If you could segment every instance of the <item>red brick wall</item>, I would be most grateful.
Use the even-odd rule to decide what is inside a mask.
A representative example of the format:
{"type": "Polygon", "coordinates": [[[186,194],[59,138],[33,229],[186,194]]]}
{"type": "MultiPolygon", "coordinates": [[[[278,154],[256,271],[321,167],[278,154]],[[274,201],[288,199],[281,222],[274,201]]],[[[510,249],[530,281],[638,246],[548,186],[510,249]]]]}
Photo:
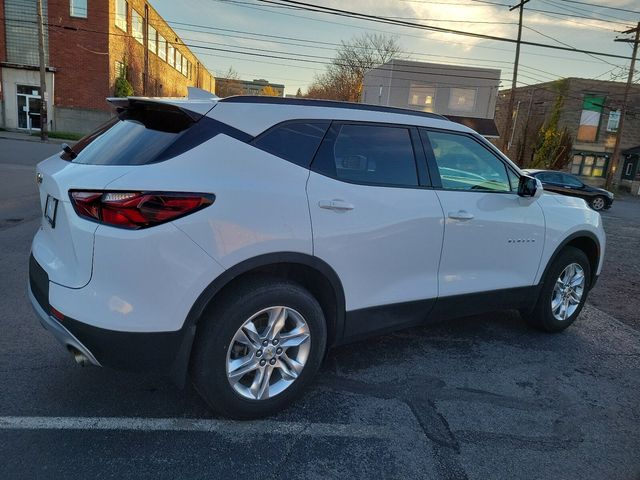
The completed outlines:
{"type": "Polygon", "coordinates": [[[193,67],[188,78],[131,37],[131,13],[132,7],[144,17],[146,1],[142,0],[128,0],[127,33],[115,26],[115,0],[88,0],[88,11],[87,18],[70,17],[69,1],[49,2],[49,24],[67,27],[49,26],[50,65],[56,68],[55,79],[55,106],[110,111],[110,107],[104,99],[115,94],[116,62],[126,58],[129,68],[129,80],[134,89],[134,95],[161,96],[184,96],[187,92],[187,86],[198,86],[214,92],[215,85],[212,75],[201,65],[197,68],[198,60],[188,48],[184,46],[175,33],[151,6],[148,7],[149,20],[159,33],[188,59],[193,67]],[[145,62],[145,53],[148,53],[148,68],[149,78],[147,91],[143,93],[143,77],[145,62]]]}
{"type": "Polygon", "coordinates": [[[111,0],[110,5],[111,12],[109,30],[111,34],[109,69],[109,83],[111,92],[115,92],[116,66],[116,61],[124,62],[125,58],[128,65],[128,79],[132,85],[135,95],[158,96],[185,96],[187,92],[187,86],[197,86],[214,92],[215,84],[210,73],[201,65],[197,67],[198,61],[195,56],[180,40],[178,36],[157,12],[149,5],[147,10],[150,23],[167,42],[173,44],[174,48],[187,58],[191,64],[191,70],[188,77],[184,75],[146,47],[131,37],[131,10],[135,9],[140,15],[145,16],[145,0],[129,0],[127,13],[128,35],[124,35],[123,31],[115,26],[115,1],[111,0]],[[148,56],[148,74],[147,91],[143,93],[143,86],[145,59],[145,51],[148,56]],[[196,78],[198,71],[200,79],[196,78]]]}

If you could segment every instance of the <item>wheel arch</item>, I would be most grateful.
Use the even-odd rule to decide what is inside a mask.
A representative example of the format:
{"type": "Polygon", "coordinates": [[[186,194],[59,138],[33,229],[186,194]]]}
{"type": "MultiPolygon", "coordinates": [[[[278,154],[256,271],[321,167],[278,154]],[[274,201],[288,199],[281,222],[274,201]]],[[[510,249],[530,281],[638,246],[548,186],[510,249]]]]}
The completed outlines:
{"type": "Polygon", "coordinates": [[[599,239],[594,233],[586,230],[573,233],[566,238],[558,245],[549,259],[540,278],[540,282],[543,282],[550,267],[562,250],[569,246],[577,248],[585,253],[589,261],[591,273],[589,283],[590,288],[594,285],[601,254],[601,247],[599,239]]]}
{"type": "Polygon", "coordinates": [[[334,344],[343,336],[345,313],[345,300],[343,286],[336,272],[327,263],[315,256],[296,252],[281,252],[262,255],[248,259],[226,270],[209,284],[201,293],[191,308],[183,325],[183,341],[170,374],[173,381],[180,386],[184,385],[188,369],[193,344],[197,331],[199,321],[215,299],[229,289],[250,277],[267,274],[292,279],[310,291],[321,305],[327,321],[327,347],[334,344]]]}

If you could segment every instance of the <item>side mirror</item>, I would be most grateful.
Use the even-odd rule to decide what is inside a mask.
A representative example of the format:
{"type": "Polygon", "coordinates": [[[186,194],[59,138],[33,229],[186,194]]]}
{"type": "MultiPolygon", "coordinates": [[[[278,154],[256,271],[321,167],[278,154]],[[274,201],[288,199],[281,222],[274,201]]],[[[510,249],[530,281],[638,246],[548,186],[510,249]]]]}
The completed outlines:
{"type": "Polygon", "coordinates": [[[533,177],[526,175],[522,175],[519,179],[518,192],[517,192],[520,197],[532,197],[537,199],[541,196],[543,192],[543,188],[541,182],[537,179],[533,177]]]}

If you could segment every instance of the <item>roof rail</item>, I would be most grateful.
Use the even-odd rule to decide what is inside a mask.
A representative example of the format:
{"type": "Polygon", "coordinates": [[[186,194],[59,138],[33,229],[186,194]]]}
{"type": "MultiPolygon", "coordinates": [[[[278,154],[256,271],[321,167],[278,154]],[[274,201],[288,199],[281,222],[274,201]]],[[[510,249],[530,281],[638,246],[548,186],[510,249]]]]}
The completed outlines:
{"type": "Polygon", "coordinates": [[[340,108],[358,110],[362,110],[418,116],[422,117],[433,118],[449,121],[446,117],[433,113],[401,108],[343,101],[327,100],[321,100],[301,98],[291,98],[267,96],[233,96],[220,99],[219,102],[226,103],[241,103],[264,104],[292,105],[305,106],[313,106],[333,108],[340,108]]]}

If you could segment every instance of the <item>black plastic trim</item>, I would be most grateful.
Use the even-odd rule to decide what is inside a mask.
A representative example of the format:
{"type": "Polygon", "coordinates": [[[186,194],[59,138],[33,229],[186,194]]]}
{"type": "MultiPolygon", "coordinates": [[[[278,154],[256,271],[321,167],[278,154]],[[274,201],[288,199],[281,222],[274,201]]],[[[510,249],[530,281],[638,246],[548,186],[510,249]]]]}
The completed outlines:
{"type": "Polygon", "coordinates": [[[36,300],[42,309],[47,313],[50,311],[49,296],[49,278],[47,273],[35,259],[31,252],[29,259],[29,281],[32,292],[36,300]]]}
{"type": "Polygon", "coordinates": [[[342,284],[336,272],[325,262],[317,257],[297,252],[277,252],[258,256],[244,261],[226,270],[208,285],[199,296],[190,310],[181,329],[182,339],[180,350],[172,369],[171,376],[176,384],[183,385],[187,372],[191,351],[197,328],[197,324],[205,310],[217,293],[232,281],[242,275],[262,267],[281,264],[300,264],[314,269],[326,278],[333,287],[336,301],[335,324],[335,335],[338,340],[343,335],[346,304],[342,284]]]}
{"type": "Polygon", "coordinates": [[[65,317],[60,323],[88,349],[102,366],[128,371],[145,372],[170,373],[181,347],[184,334],[183,329],[172,332],[128,332],[109,330],[93,326],[71,318],[65,317]]]}
{"type": "Polygon", "coordinates": [[[373,335],[377,335],[400,329],[468,316],[504,310],[517,309],[527,310],[533,308],[539,296],[541,285],[504,289],[401,303],[366,308],[347,312],[345,323],[345,335],[338,343],[343,344],[368,337],[373,335]]]}
{"type": "Polygon", "coordinates": [[[401,329],[420,325],[426,323],[437,301],[436,299],[423,300],[372,307],[350,311],[346,313],[344,334],[338,343],[344,344],[371,336],[378,335],[401,329]]]}
{"type": "Polygon", "coordinates": [[[232,96],[218,100],[219,103],[231,103],[264,104],[290,105],[322,107],[372,111],[387,113],[391,113],[443,120],[448,121],[452,121],[441,115],[432,113],[394,107],[329,100],[324,100],[297,98],[269,97],[268,96],[232,96]]]}

